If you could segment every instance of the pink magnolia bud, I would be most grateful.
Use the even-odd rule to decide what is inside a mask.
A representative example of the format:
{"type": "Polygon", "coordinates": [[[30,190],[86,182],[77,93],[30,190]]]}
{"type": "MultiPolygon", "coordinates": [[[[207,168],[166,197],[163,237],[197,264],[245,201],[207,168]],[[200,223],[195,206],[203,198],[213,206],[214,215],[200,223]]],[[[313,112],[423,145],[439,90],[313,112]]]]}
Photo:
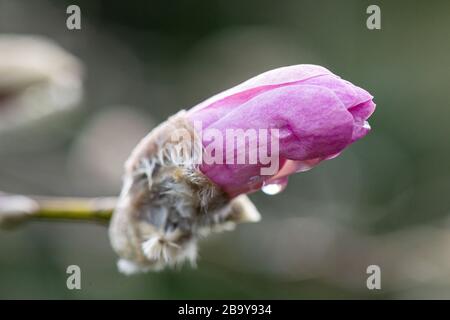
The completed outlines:
{"type": "Polygon", "coordinates": [[[336,156],[348,145],[367,134],[370,128],[366,120],[374,110],[375,106],[369,93],[334,75],[325,68],[311,65],[299,65],[269,71],[209,99],[188,111],[181,111],[151,131],[134,149],[125,165],[124,183],[110,226],[110,235],[112,246],[120,257],[119,268],[126,273],[160,269],[187,261],[195,262],[197,251],[197,241],[211,232],[231,229],[239,222],[257,222],[261,216],[245,194],[269,186],[281,188],[286,185],[288,176],[293,173],[307,170],[324,160],[336,156]]]}
{"type": "MultiPolygon", "coordinates": [[[[270,157],[278,166],[278,170],[269,174],[261,174],[261,168],[268,166],[258,161],[254,163],[238,163],[237,156],[240,152],[259,154],[260,148],[267,149],[265,141],[261,142],[260,136],[248,133],[244,138],[248,140],[241,144],[232,142],[233,149],[227,148],[227,142],[222,143],[223,158],[221,163],[207,163],[203,160],[200,170],[210,179],[224,190],[231,196],[258,190],[265,185],[275,184],[286,185],[288,176],[293,173],[308,170],[323,160],[335,157],[347,146],[366,135],[370,129],[367,119],[374,112],[375,106],[370,93],[338,77],[323,67],[312,65],[296,65],[271,70],[210,98],[190,110],[187,115],[192,121],[201,123],[203,132],[208,130],[218,132],[226,139],[226,131],[232,129],[240,129],[244,131],[266,129],[278,130],[277,149],[270,157]],[[234,161],[226,162],[226,156],[234,161]]],[[[209,144],[217,142],[203,134],[202,143],[206,150],[209,144]]]]}

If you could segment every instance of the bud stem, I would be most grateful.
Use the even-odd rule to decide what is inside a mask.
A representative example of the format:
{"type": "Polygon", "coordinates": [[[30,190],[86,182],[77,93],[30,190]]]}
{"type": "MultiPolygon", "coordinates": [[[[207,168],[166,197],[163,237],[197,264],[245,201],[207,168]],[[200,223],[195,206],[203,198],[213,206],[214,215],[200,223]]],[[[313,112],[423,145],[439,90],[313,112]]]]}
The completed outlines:
{"type": "Polygon", "coordinates": [[[111,217],[115,207],[117,199],[113,197],[90,198],[58,197],[29,196],[4,193],[0,192],[0,227],[10,227],[29,220],[80,221],[108,223],[111,217]]]}
{"type": "Polygon", "coordinates": [[[44,198],[34,198],[38,202],[40,209],[31,217],[38,219],[52,219],[75,220],[84,220],[93,221],[108,222],[110,219],[116,203],[116,198],[52,198],[46,197],[44,198]]]}

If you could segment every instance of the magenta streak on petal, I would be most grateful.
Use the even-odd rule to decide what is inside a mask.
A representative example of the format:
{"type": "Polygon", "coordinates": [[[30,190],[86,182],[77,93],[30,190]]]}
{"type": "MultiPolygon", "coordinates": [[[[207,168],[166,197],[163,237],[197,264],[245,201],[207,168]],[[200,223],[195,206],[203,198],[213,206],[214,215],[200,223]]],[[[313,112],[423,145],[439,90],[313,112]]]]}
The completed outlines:
{"type": "MultiPolygon", "coordinates": [[[[281,87],[299,84],[308,80],[307,79],[294,82],[290,82],[274,85],[269,85],[261,86],[246,90],[235,94],[214,102],[212,104],[205,106],[201,109],[197,109],[196,112],[190,111],[187,115],[192,119],[202,122],[203,128],[207,128],[214,122],[220,119],[228,113],[234,108],[239,106],[260,94],[281,87]]],[[[324,75],[318,75],[314,77],[321,77],[324,75]]]]}
{"type": "Polygon", "coordinates": [[[257,95],[269,90],[282,86],[290,85],[325,75],[333,75],[330,71],[322,67],[313,65],[295,65],[276,69],[266,72],[248,80],[232,88],[218,94],[204,101],[188,111],[188,116],[195,120],[201,120],[206,128],[210,123],[215,121],[228,112],[229,109],[245,102],[257,95]]]}

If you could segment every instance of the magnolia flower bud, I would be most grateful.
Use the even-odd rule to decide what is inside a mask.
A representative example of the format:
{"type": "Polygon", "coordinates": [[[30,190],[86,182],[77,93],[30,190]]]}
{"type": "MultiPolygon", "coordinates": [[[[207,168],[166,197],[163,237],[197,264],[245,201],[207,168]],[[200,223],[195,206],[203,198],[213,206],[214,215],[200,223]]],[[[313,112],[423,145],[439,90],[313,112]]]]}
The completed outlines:
{"type": "Polygon", "coordinates": [[[371,95],[362,89],[334,75],[325,68],[311,65],[299,65],[273,70],[262,74],[205,101],[187,112],[181,111],[153,130],[137,145],[126,163],[123,187],[110,227],[110,236],[113,247],[120,256],[119,269],[126,273],[150,270],[156,270],[175,265],[187,260],[194,264],[197,252],[197,240],[210,232],[231,229],[236,223],[260,220],[259,213],[245,194],[270,185],[285,187],[289,174],[309,169],[323,160],[335,157],[348,145],[366,135],[370,128],[366,121],[375,108],[371,95]]]}
{"type": "MultiPolygon", "coordinates": [[[[261,162],[242,164],[236,162],[221,164],[214,163],[210,165],[203,162],[199,169],[231,196],[258,190],[265,185],[275,184],[286,185],[288,176],[293,173],[310,169],[322,161],[337,156],[345,147],[366,135],[371,130],[367,120],[375,108],[371,95],[366,91],[338,77],[323,67],[312,65],[296,65],[268,71],[201,103],[189,111],[188,118],[202,123],[203,129],[216,130],[226,137],[226,131],[234,128],[244,130],[272,128],[278,131],[278,153],[273,157],[278,163],[278,170],[272,174],[260,175],[260,169],[266,165],[261,162]]],[[[259,150],[266,148],[258,138],[244,145],[259,150]]],[[[231,153],[236,158],[237,150],[226,150],[226,157],[231,153]]],[[[208,145],[209,141],[203,136],[203,146],[208,145]]],[[[256,150],[248,150],[248,154],[256,153],[256,150]]]]}

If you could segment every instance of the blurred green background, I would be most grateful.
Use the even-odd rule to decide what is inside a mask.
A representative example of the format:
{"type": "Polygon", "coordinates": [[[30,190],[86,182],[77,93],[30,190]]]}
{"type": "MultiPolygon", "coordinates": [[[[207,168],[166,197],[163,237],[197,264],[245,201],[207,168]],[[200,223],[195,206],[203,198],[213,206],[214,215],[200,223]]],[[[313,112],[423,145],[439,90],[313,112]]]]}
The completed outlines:
{"type": "MultiPolygon", "coordinates": [[[[239,225],[235,231],[215,235],[200,243],[198,267],[127,277],[116,272],[116,255],[110,247],[106,228],[94,225],[42,222],[28,224],[14,231],[0,231],[0,298],[138,298],[143,299],[210,298],[450,298],[450,106],[448,97],[450,86],[450,1],[270,1],[266,0],[176,1],[124,1],[0,0],[0,34],[44,35],[78,58],[75,69],[84,70],[83,77],[77,73],[65,89],[83,83],[83,99],[73,100],[78,107],[0,133],[0,190],[26,194],[93,196],[114,195],[119,192],[122,163],[135,143],[158,123],[181,108],[189,108],[209,96],[266,70],[285,65],[309,63],[322,65],[373,94],[378,108],[370,120],[373,131],[333,161],[327,161],[311,171],[291,177],[289,187],[276,197],[258,193],[251,196],[264,217],[259,224],[239,225]],[[78,3],[82,13],[82,30],[72,32],[66,28],[66,7],[78,3]],[[366,267],[372,264],[380,265],[382,274],[382,290],[369,291],[366,286],[366,267]],[[82,271],[82,291],[66,289],[66,266],[78,264],[82,271]],[[372,3],[381,7],[381,30],[368,30],[366,9],[372,3]]],[[[0,122],[7,118],[2,116],[2,97],[0,93],[0,122]]],[[[10,81],[4,73],[2,81],[10,81]]]]}

